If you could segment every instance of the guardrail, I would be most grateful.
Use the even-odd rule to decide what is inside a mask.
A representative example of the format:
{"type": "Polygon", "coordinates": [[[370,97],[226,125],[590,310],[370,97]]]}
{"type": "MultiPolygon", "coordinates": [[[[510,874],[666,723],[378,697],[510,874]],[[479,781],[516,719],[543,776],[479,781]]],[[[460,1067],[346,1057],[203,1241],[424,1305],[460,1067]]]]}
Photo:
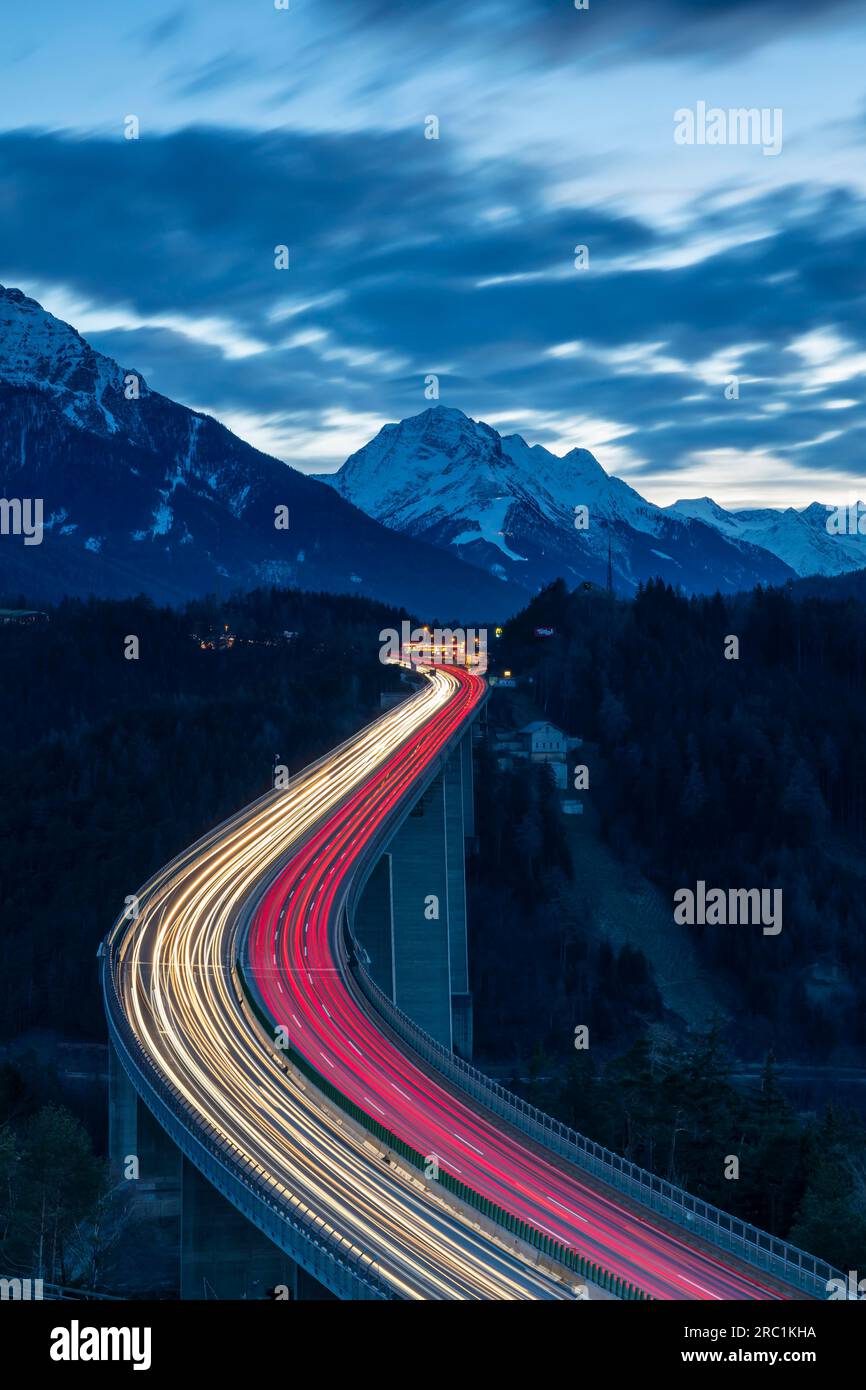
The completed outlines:
{"type": "Polygon", "coordinates": [[[514,1094],[453,1053],[421,1029],[386,996],[364,966],[350,919],[352,910],[347,906],[342,915],[342,928],[349,951],[348,966],[367,1002],[380,1014],[396,1034],[449,1081],[485,1107],[552,1152],[704,1240],[818,1298],[827,1299],[829,1281],[845,1277],[827,1263],[694,1196],[589,1139],[514,1094]]]}
{"type": "Polygon", "coordinates": [[[103,957],[103,992],[110,1038],[131,1084],[170,1138],[211,1184],[276,1245],[342,1300],[387,1300],[396,1296],[369,1261],[347,1249],[344,1239],[328,1231],[323,1220],[303,1210],[300,1203],[276,1193],[258,1165],[205,1121],[160,1073],[128,1023],[118,992],[114,968],[114,953],[110,948],[103,957]]]}

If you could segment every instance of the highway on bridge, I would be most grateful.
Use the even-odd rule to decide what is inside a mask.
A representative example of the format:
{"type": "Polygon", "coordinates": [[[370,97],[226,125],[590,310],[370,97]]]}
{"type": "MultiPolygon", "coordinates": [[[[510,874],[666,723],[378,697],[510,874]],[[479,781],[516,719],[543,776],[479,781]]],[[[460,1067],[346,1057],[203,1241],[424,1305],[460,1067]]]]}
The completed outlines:
{"type": "Polygon", "coordinates": [[[399,1297],[421,1299],[536,1299],[573,1297],[574,1276],[555,1279],[510,1251],[514,1241],[495,1241],[424,1184],[383,1163],[379,1149],[353,1132],[308,1084],[279,1065],[238,1000],[231,967],[238,916],[278,865],[343,798],[451,702],[452,682],[442,678],[296,778],[288,790],[270,792],[166,866],[142,892],[137,920],[115,926],[115,978],[125,1016],[168,1087],[235,1148],[239,1164],[247,1168],[251,1159],[273,1189],[319,1223],[322,1237],[399,1297]]]}
{"type": "Polygon", "coordinates": [[[574,1297],[575,1275],[556,1276],[518,1253],[511,1238],[494,1239],[436,1188],[382,1162],[380,1153],[310,1084],[281,1064],[240,1001],[232,966],[243,940],[249,972],[273,1022],[287,1029],[294,1049],[365,1112],[475,1191],[659,1299],[776,1299],[784,1294],[723,1252],[694,1247],[669,1227],[581,1177],[579,1170],[544,1154],[402,1049],[348,985],[338,938],[348,893],[378,829],[390,821],[474,713],[485,692],[482,678],[460,667],[428,668],[423,688],[293,780],[288,790],[270,792],[166,866],[145,889],[137,922],[115,927],[116,980],[126,1018],[169,1086],[236,1148],[239,1162],[252,1160],[268,1183],[319,1222],[324,1232],[398,1297],[430,1299],[534,1299],[574,1297]]]}
{"type": "MultiPolygon", "coordinates": [[[[437,671],[431,679],[455,686],[450,703],[411,737],[334,813],[276,878],[256,912],[249,939],[249,962],[271,1018],[286,1027],[294,1044],[317,1070],[375,1119],[479,1193],[660,1299],[774,1299],[781,1295],[742,1269],[693,1248],[682,1239],[590,1186],[509,1133],[498,1121],[418,1064],[384,1033],[379,1022],[346,987],[337,937],[340,928],[339,909],[363,848],[452,731],[454,723],[484,695],[481,677],[456,667],[437,671]]],[[[419,883],[419,905],[425,888],[419,883]]]]}

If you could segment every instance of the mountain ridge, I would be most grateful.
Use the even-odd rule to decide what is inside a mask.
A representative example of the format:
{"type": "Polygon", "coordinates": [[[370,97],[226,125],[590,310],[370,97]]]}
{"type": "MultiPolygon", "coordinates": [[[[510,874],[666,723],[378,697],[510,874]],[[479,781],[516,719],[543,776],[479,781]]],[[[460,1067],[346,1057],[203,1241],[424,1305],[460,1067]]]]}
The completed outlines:
{"type": "Polygon", "coordinates": [[[813,575],[826,576],[849,573],[866,566],[866,536],[829,533],[826,518],[837,509],[828,504],[815,501],[804,508],[755,508],[728,510],[708,497],[679,499],[666,509],[669,513],[701,520],[729,537],[744,539],[776,554],[801,578],[813,575]]]}
{"type": "Polygon", "coordinates": [[[709,499],[683,499],[664,509],[646,500],[627,482],[608,474],[590,451],[575,445],[562,456],[441,404],[384,427],[333,474],[308,475],[253,448],[217,421],[152,390],[140,372],[121,366],[20,290],[0,287],[0,488],[5,496],[44,497],[45,545],[17,546],[14,537],[0,534],[0,589],[51,602],[66,593],[115,597],[142,592],[169,604],[207,592],[272,584],[366,595],[430,616],[506,618],[553,578],[605,586],[610,566],[615,591],[627,595],[651,575],[694,592],[724,592],[786,582],[807,572],[845,572],[866,561],[863,538],[830,537],[821,523],[827,508],[817,503],[803,512],[727,512],[709,499]],[[289,517],[287,530],[274,526],[278,507],[289,517]]]}
{"type": "Polygon", "coordinates": [[[771,552],[737,536],[725,536],[702,520],[669,513],[646,500],[624,480],[609,476],[591,452],[576,446],[560,457],[516,434],[506,435],[452,407],[436,406],[396,424],[388,424],[334,473],[317,477],[388,527],[428,541],[532,592],[561,575],[572,586],[582,582],[606,583],[609,554],[616,590],[629,594],[650,575],[698,592],[732,591],[764,583],[783,583],[794,576],[793,569],[771,552]]]}
{"type": "Polygon", "coordinates": [[[0,588],[8,595],[24,594],[33,602],[52,601],[67,594],[119,597],[142,592],[169,604],[205,593],[270,584],[361,594],[426,614],[462,618],[473,615],[508,616],[524,601],[521,591],[423,543],[388,530],[314,479],[240,440],[211,416],[191,410],[150,389],[142,376],[96,351],[71,327],[18,290],[0,287],[0,492],[5,498],[43,497],[45,520],[43,544],[24,547],[15,535],[0,535],[0,588]],[[288,530],[275,528],[275,508],[287,508],[288,530]]]}

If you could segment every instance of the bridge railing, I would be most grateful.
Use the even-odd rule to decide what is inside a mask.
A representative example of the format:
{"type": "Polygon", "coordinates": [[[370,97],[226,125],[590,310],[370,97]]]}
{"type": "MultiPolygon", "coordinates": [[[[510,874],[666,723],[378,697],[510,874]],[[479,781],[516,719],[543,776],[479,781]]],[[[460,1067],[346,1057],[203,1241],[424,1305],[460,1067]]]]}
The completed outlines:
{"type": "Polygon", "coordinates": [[[827,1299],[829,1281],[844,1278],[839,1270],[792,1245],[696,1197],[580,1134],[511,1092],[455,1054],[420,1028],[384,993],[366,969],[351,922],[352,900],[342,917],[343,934],[349,950],[349,968],[364,997],[402,1040],[454,1085],[542,1146],[698,1237],[817,1298],[827,1299]]]}
{"type": "Polygon", "coordinates": [[[117,987],[113,954],[109,949],[103,960],[103,992],[111,1040],[131,1084],[177,1147],[228,1200],[282,1250],[340,1298],[347,1300],[383,1300],[395,1296],[370,1262],[346,1247],[345,1240],[327,1229],[325,1222],[275,1190],[260,1167],[205,1120],[160,1073],[128,1022],[117,987]]]}

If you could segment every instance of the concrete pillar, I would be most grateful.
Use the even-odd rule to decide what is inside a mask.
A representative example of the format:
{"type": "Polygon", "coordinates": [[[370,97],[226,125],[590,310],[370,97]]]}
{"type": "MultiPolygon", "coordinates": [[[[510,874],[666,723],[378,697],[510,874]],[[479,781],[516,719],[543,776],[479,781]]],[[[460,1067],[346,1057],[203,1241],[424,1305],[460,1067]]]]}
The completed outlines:
{"type": "Polygon", "coordinates": [[[471,1062],[473,1050],[473,1000],[471,992],[452,994],[452,1029],[453,1051],[466,1060],[471,1062]]]}
{"type": "Polygon", "coordinates": [[[465,837],[475,834],[471,732],[463,737],[446,765],[398,831],[368,879],[355,911],[354,927],[369,970],[379,987],[425,1030],[469,1060],[473,1043],[472,1000],[469,988],[465,861],[465,837]],[[435,907],[428,901],[433,895],[439,902],[435,907]]]}
{"type": "Polygon", "coordinates": [[[175,1217],[179,1214],[181,1175],[179,1151],[154,1118],[131,1084],[113,1046],[109,1045],[109,1154],[110,1170],[117,1184],[125,1193],[147,1202],[147,1215],[154,1218],[175,1217]]]}
{"type": "Polygon", "coordinates": [[[185,1158],[139,1098],[120,1063],[112,1045],[109,1049],[109,1158],[118,1186],[136,1198],[136,1211],[149,1220],[170,1220],[167,1229],[180,1255],[180,1293],[182,1299],[265,1299],[269,1289],[284,1288],[292,1300],[328,1300],[335,1297],[267,1238],[223,1197],[185,1158]],[[138,1159],[139,1178],[126,1177],[130,1158],[138,1159]]]}
{"type": "Polygon", "coordinates": [[[182,1158],[181,1152],[155,1119],[143,1101],[139,1098],[137,1120],[137,1151],[139,1159],[139,1179],[136,1185],[136,1195],[148,1202],[151,1215],[159,1218],[176,1217],[180,1214],[181,1198],[182,1158]]]}
{"type": "Polygon", "coordinates": [[[476,832],[474,802],[473,725],[462,738],[458,750],[461,772],[463,818],[463,852],[461,869],[463,888],[463,914],[462,929],[466,947],[466,977],[465,990],[459,991],[453,983],[452,1006],[452,1026],[454,1050],[467,1060],[471,1060],[473,1052],[473,1009],[472,996],[469,990],[468,959],[468,924],[466,910],[465,863],[466,839],[474,840],[476,832]]]}
{"type": "MultiPolygon", "coordinates": [[[[253,1225],[184,1158],[182,1164],[181,1271],[181,1300],[203,1300],[215,1298],[222,1300],[265,1300],[269,1289],[279,1288],[292,1299],[298,1298],[298,1268],[294,1262],[253,1225]]],[[[305,1289],[311,1284],[322,1293],[318,1284],[307,1276],[305,1289]]]]}
{"type": "Polygon", "coordinates": [[[379,988],[393,1001],[394,997],[394,981],[391,864],[391,853],[383,853],[367,881],[354,914],[354,929],[359,942],[367,954],[369,971],[379,988]]]}
{"type": "Polygon", "coordinates": [[[441,773],[424,793],[391,842],[391,898],[392,902],[394,1001],[416,1023],[451,1050],[452,1044],[451,1013],[451,973],[449,933],[445,779],[441,773]]]}
{"type": "Polygon", "coordinates": [[[464,833],[467,838],[475,837],[474,786],[473,749],[473,727],[469,729],[460,742],[459,750],[462,766],[463,801],[464,815],[464,833]]]}
{"type": "Polygon", "coordinates": [[[109,1161],[112,1178],[117,1183],[124,1183],[128,1158],[138,1155],[138,1096],[119,1060],[114,1046],[109,1043],[109,1161]]]}
{"type": "Polygon", "coordinates": [[[451,977],[451,989],[454,994],[466,993],[468,989],[468,960],[465,871],[463,764],[459,747],[452,755],[443,772],[445,820],[445,846],[448,884],[448,923],[451,977]]]}

